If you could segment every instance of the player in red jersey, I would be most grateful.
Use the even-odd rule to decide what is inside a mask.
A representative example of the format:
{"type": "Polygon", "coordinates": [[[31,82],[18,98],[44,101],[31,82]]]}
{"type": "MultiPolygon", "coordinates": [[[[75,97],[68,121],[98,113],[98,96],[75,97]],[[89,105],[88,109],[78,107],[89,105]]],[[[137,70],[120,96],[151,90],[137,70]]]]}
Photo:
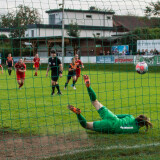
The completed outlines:
{"type": "Polygon", "coordinates": [[[19,89],[23,86],[25,78],[26,67],[25,62],[24,64],[22,59],[18,59],[20,60],[15,64],[15,68],[17,77],[17,81],[19,85],[19,89]]]}
{"type": "Polygon", "coordinates": [[[76,54],[75,57],[76,62],[77,66],[76,73],[76,83],[77,81],[80,76],[81,72],[81,68],[84,68],[84,66],[82,62],[79,58],[78,54],[76,54]]]}
{"type": "Polygon", "coordinates": [[[2,75],[3,73],[3,67],[0,63],[0,67],[2,70],[2,75]]]}
{"type": "Polygon", "coordinates": [[[8,74],[11,75],[13,63],[13,58],[11,57],[11,53],[9,53],[6,61],[6,65],[8,66],[8,74]]]}
{"type": "Polygon", "coordinates": [[[40,59],[38,55],[39,54],[36,54],[33,60],[33,61],[35,68],[35,75],[33,76],[37,76],[38,68],[39,70],[40,59]]]}

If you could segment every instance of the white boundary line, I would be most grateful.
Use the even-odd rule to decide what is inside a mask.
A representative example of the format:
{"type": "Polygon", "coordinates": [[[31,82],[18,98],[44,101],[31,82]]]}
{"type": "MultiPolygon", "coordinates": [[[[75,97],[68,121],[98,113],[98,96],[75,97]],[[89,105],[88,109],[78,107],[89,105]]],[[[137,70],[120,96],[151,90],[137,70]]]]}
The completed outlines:
{"type": "Polygon", "coordinates": [[[160,146],[160,143],[151,143],[149,144],[145,144],[139,145],[129,146],[121,145],[117,146],[105,147],[99,148],[101,147],[97,147],[86,149],[82,149],[74,150],[64,153],[57,154],[56,156],[53,157],[68,155],[73,155],[77,153],[85,152],[94,151],[94,150],[97,151],[101,151],[105,150],[108,151],[106,150],[119,149],[130,149],[143,148],[153,146],[160,146]]]}

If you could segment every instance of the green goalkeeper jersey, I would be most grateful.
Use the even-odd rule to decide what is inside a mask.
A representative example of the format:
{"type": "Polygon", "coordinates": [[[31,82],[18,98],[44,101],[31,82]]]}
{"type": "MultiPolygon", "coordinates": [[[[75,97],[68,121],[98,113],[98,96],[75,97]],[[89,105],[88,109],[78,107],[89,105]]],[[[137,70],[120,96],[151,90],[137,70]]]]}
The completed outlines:
{"type": "Polygon", "coordinates": [[[132,115],[124,114],[121,115],[116,115],[118,118],[119,119],[115,122],[114,127],[114,133],[138,133],[140,128],[140,125],[139,127],[135,119],[132,115]]]}
{"type": "Polygon", "coordinates": [[[138,125],[134,117],[131,115],[126,114],[118,115],[113,114],[112,112],[105,107],[104,106],[97,111],[102,119],[103,120],[98,121],[94,121],[93,124],[93,130],[95,131],[109,133],[138,133],[140,127],[138,125]]]}

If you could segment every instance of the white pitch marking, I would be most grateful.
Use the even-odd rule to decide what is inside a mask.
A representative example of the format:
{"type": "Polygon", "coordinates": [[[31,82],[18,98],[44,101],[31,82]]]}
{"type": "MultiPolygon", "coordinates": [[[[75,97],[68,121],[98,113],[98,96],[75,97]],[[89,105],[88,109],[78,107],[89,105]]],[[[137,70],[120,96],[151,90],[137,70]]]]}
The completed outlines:
{"type": "Polygon", "coordinates": [[[86,152],[92,151],[97,150],[95,151],[100,150],[98,151],[105,150],[120,149],[128,149],[143,148],[153,146],[160,146],[160,143],[151,143],[149,144],[136,145],[132,146],[122,146],[124,145],[120,146],[122,145],[116,146],[107,147],[101,148],[97,147],[93,148],[85,149],[74,150],[69,152],[58,154],[55,156],[53,157],[60,156],[69,155],[73,155],[77,153],[86,152]]]}

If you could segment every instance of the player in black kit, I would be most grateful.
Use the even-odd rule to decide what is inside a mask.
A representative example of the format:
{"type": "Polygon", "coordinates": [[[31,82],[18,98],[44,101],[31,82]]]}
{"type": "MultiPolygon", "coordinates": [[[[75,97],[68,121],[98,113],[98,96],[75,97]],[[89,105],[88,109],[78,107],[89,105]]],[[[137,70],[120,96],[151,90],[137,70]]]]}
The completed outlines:
{"type": "Polygon", "coordinates": [[[62,94],[60,90],[59,85],[57,81],[58,81],[59,76],[62,77],[63,67],[60,59],[56,56],[56,53],[53,49],[51,52],[51,56],[48,60],[48,65],[47,69],[46,76],[48,76],[49,69],[51,69],[51,76],[52,82],[51,80],[52,86],[52,91],[51,95],[55,95],[54,94],[55,87],[56,87],[58,91],[57,94],[60,95],[62,94]]]}

